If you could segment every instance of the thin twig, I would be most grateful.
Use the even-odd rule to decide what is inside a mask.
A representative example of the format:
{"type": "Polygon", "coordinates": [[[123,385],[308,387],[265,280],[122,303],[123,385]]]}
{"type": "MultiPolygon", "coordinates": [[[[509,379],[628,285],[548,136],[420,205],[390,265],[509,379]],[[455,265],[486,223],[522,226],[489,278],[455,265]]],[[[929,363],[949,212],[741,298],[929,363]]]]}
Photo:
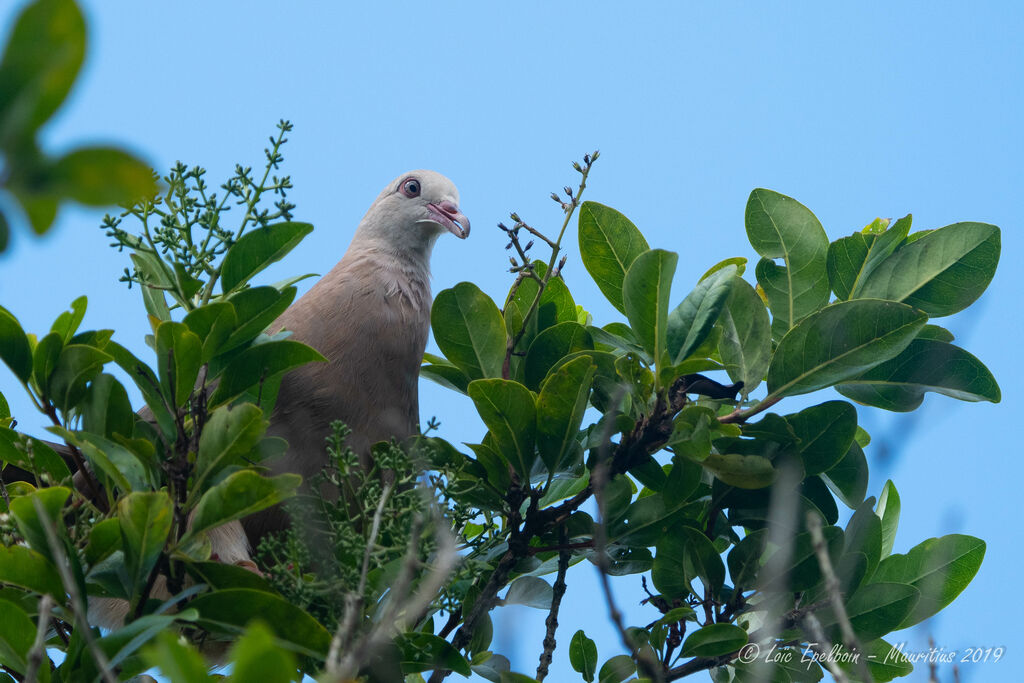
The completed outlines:
{"type": "MultiPolygon", "coordinates": [[[[820,622],[813,613],[809,613],[804,617],[803,625],[810,634],[813,640],[807,644],[813,650],[820,655],[820,660],[825,668],[829,671],[837,683],[850,683],[848,676],[838,665],[831,654],[832,645],[828,639],[820,622]]],[[[867,678],[868,683],[873,679],[867,678]]]]}
{"type": "Polygon", "coordinates": [[[25,681],[36,681],[45,656],[46,634],[50,613],[55,603],[52,597],[47,594],[40,599],[36,638],[26,657],[27,664],[25,675],[25,681]]]}
{"type": "Polygon", "coordinates": [[[563,548],[560,552],[557,575],[553,587],[552,602],[546,622],[546,631],[536,677],[537,681],[542,682],[547,675],[556,645],[555,635],[558,625],[558,615],[561,601],[566,589],[565,579],[570,559],[570,552],[565,547],[567,539],[567,532],[564,524],[559,531],[559,540],[563,548]]]}

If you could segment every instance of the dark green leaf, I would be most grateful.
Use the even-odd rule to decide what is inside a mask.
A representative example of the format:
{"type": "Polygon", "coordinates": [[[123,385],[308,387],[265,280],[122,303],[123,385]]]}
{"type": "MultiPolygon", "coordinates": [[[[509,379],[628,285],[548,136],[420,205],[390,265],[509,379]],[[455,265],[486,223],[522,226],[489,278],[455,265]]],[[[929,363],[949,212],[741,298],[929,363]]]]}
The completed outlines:
{"type": "Polygon", "coordinates": [[[862,403],[894,411],[905,412],[916,409],[922,403],[925,392],[931,391],[966,401],[987,401],[998,403],[1001,399],[1001,391],[994,377],[983,363],[967,351],[946,342],[916,338],[900,354],[837,386],[837,390],[845,396],[862,403]]]}
{"type": "Polygon", "coordinates": [[[860,297],[901,301],[924,311],[931,317],[941,317],[963,310],[978,298],[994,276],[1000,253],[1000,231],[996,226],[980,223],[964,222],[934,230],[904,245],[876,267],[866,279],[859,293],[860,297]]]}
{"type": "Polygon", "coordinates": [[[504,604],[520,604],[538,609],[547,610],[551,608],[553,596],[553,588],[544,580],[534,576],[521,576],[513,581],[504,600],[504,604]]]}
{"type": "Polygon", "coordinates": [[[434,302],[431,313],[431,322],[436,342],[449,361],[462,370],[471,380],[501,377],[506,347],[505,325],[500,312],[492,300],[473,283],[463,282],[438,294],[434,302]]]}
{"type": "Polygon", "coordinates": [[[161,323],[156,329],[157,366],[163,392],[176,408],[182,406],[193,391],[201,364],[202,346],[201,340],[183,323],[167,321],[161,323]]]}
{"type": "Polygon", "coordinates": [[[62,482],[65,478],[70,476],[70,470],[62,458],[58,455],[43,441],[23,435],[6,428],[0,428],[0,459],[28,471],[36,471],[47,474],[51,477],[52,482],[62,482]],[[21,447],[22,439],[26,439],[25,448],[21,447]]]}
{"type": "Polygon", "coordinates": [[[199,652],[182,641],[175,632],[168,630],[157,635],[154,643],[149,645],[142,651],[142,655],[149,665],[158,668],[167,679],[179,683],[204,683],[211,679],[207,672],[207,666],[202,656],[199,652]]]}
{"type": "MultiPolygon", "coordinates": [[[[732,266],[728,266],[699,283],[669,315],[667,326],[668,350],[673,363],[678,364],[690,356],[707,338],[719,318],[734,287],[736,269],[732,266]]],[[[755,324],[757,320],[755,316],[753,321],[743,320],[740,324],[745,326],[755,324]]],[[[763,313],[764,307],[759,303],[759,308],[763,313]]],[[[751,315],[756,316],[756,311],[751,311],[751,315]]]]}
{"type": "Polygon", "coordinates": [[[268,625],[278,639],[285,642],[296,652],[321,657],[325,657],[330,641],[330,633],[307,613],[298,607],[273,594],[245,588],[237,588],[216,591],[196,597],[188,606],[199,612],[198,625],[239,633],[255,619],[260,619],[268,625]]]}
{"type": "Polygon", "coordinates": [[[202,342],[201,363],[207,363],[219,352],[221,347],[231,334],[238,322],[234,306],[225,300],[204,305],[191,311],[184,317],[183,322],[202,342]]]}
{"type": "MultiPolygon", "coordinates": [[[[70,489],[63,487],[48,487],[11,500],[9,508],[12,515],[22,536],[28,543],[30,547],[52,561],[54,560],[45,529],[46,524],[52,525],[54,529],[59,535],[63,525],[61,512],[71,493],[70,489]],[[34,501],[41,503],[45,517],[41,517],[34,501]]],[[[63,600],[63,592],[59,597],[63,600]]]]}
{"type": "Polygon", "coordinates": [[[692,633],[685,640],[682,647],[682,655],[686,657],[713,657],[727,654],[737,651],[747,643],[747,632],[738,626],[726,623],[708,624],[692,633]]]}
{"type": "Polygon", "coordinates": [[[32,646],[36,629],[32,620],[26,612],[14,603],[4,600],[0,600],[0,661],[17,671],[25,671],[27,655],[32,646]]]}
{"type": "Polygon", "coordinates": [[[832,289],[840,300],[856,298],[867,279],[877,266],[895,251],[906,238],[911,225],[911,215],[894,222],[891,228],[875,233],[866,230],[835,241],[829,246],[828,257],[828,267],[832,289]]]}
{"type": "Polygon", "coordinates": [[[481,418],[490,431],[502,456],[507,460],[521,477],[528,477],[535,457],[536,407],[534,396],[527,388],[516,382],[498,379],[473,380],[469,385],[468,392],[481,418]]]}
{"type": "Polygon", "coordinates": [[[133,599],[141,593],[147,581],[150,571],[157,561],[170,533],[173,522],[174,506],[166,492],[133,492],[117,502],[128,583],[133,599]]]}
{"type": "Polygon", "coordinates": [[[101,372],[104,365],[114,359],[109,354],[94,347],[80,344],[69,344],[61,350],[50,378],[46,392],[48,396],[61,411],[66,412],[78,404],[85,395],[87,384],[101,372]]]}
{"type": "Polygon", "coordinates": [[[310,223],[290,222],[282,222],[258,228],[246,233],[230,247],[224,258],[221,269],[221,288],[227,294],[234,291],[248,283],[251,278],[274,262],[278,261],[294,248],[305,236],[312,232],[313,227],[310,223]]]}
{"type": "Polygon", "coordinates": [[[869,369],[897,355],[907,347],[927,320],[924,314],[908,306],[890,301],[859,299],[830,305],[804,319],[781,340],[773,356],[768,372],[767,383],[770,394],[774,396],[787,396],[811,392],[857,376],[869,369]]]}
{"type": "Polygon", "coordinates": [[[579,447],[578,436],[584,413],[587,408],[591,384],[596,368],[589,357],[583,356],[562,365],[548,376],[544,382],[537,400],[537,424],[536,443],[542,460],[550,472],[554,473],[579,447]]]}
{"type": "Polygon", "coordinates": [[[759,489],[769,485],[775,480],[776,472],[769,459],[759,455],[723,454],[712,453],[701,463],[703,467],[713,473],[716,478],[729,485],[744,489],[759,489]]]}
{"type": "Polygon", "coordinates": [[[920,591],[921,597],[914,609],[899,625],[901,629],[917,624],[938,612],[952,602],[972,580],[980,567],[986,548],[984,541],[970,536],[953,534],[937,538],[929,539],[917,545],[906,554],[895,554],[883,559],[871,580],[875,582],[894,582],[912,585],[920,591]]]}
{"type": "Polygon", "coordinates": [[[270,286],[261,286],[246,289],[231,296],[229,300],[235,310],[238,325],[221,347],[220,353],[224,353],[252,340],[260,334],[284,312],[293,301],[297,291],[295,287],[289,287],[280,291],[270,286]]]}
{"type": "Polygon", "coordinates": [[[786,417],[799,441],[798,449],[804,464],[805,474],[809,476],[829,471],[848,453],[853,442],[857,424],[857,413],[852,405],[844,401],[829,401],[806,409],[798,413],[786,417]]]}
{"type": "Polygon", "coordinates": [[[62,312],[53,324],[51,328],[51,332],[57,334],[61,339],[64,344],[70,343],[84,317],[87,306],[87,299],[84,295],[75,299],[71,304],[71,310],[62,312]]]}
{"type": "Polygon", "coordinates": [[[33,354],[27,337],[16,318],[4,308],[0,307],[0,358],[22,382],[27,382],[32,372],[33,366],[33,354]]]}
{"type": "Polygon", "coordinates": [[[579,630],[572,636],[569,647],[569,656],[571,665],[574,670],[582,675],[583,679],[588,683],[594,681],[596,672],[598,652],[595,642],[586,636],[583,630],[579,630]]]}
{"type": "MultiPolygon", "coordinates": [[[[852,627],[857,636],[867,641],[876,639],[898,628],[901,623],[914,608],[919,600],[919,591],[912,586],[900,583],[876,582],[862,586],[847,602],[846,611],[852,627]]],[[[820,619],[826,627],[835,622],[836,618],[829,608],[821,612],[820,619]]],[[[838,636],[838,628],[834,634],[838,636]]]]}
{"type": "Polygon", "coordinates": [[[636,673],[636,667],[632,659],[627,655],[618,655],[607,660],[600,670],[598,676],[598,683],[620,683],[636,673]]]}
{"type": "Polygon", "coordinates": [[[731,380],[745,383],[740,391],[744,395],[750,394],[763,380],[771,358],[771,325],[764,303],[753,288],[741,278],[732,277],[732,291],[718,319],[722,334],[718,347],[721,359],[731,380]]]}
{"type": "MultiPolygon", "coordinates": [[[[671,285],[678,259],[677,254],[659,249],[652,249],[638,255],[626,271],[622,286],[623,305],[633,331],[644,348],[654,360],[655,364],[661,367],[666,353],[672,349],[668,345],[669,335],[669,301],[671,285]]],[[[678,329],[681,323],[677,322],[675,326],[676,337],[680,335],[678,329]]]]}
{"type": "Polygon", "coordinates": [[[841,461],[822,475],[822,479],[847,507],[854,509],[863,501],[867,490],[869,473],[867,461],[861,446],[855,441],[841,461]]]}
{"type": "MultiPolygon", "coordinates": [[[[908,676],[914,669],[913,665],[900,649],[891,645],[883,640],[879,639],[861,644],[861,654],[866,659],[869,671],[875,683],[887,683],[897,678],[908,676]]],[[[856,673],[857,667],[853,663],[841,662],[840,667],[852,674],[856,673]]]]}
{"type": "Polygon", "coordinates": [[[862,553],[867,558],[866,575],[870,577],[875,571],[882,556],[882,535],[881,522],[873,511],[874,499],[870,498],[862,503],[848,522],[844,536],[844,553],[862,553]]]}
{"type": "Polygon", "coordinates": [[[110,438],[116,433],[128,438],[132,435],[135,418],[127,392],[118,380],[109,374],[102,373],[90,383],[85,399],[80,407],[83,430],[110,438]]]}
{"type": "Polygon", "coordinates": [[[52,192],[90,206],[103,206],[121,203],[131,203],[141,199],[151,197],[157,190],[152,171],[148,165],[123,150],[110,147],[87,147],[74,150],[56,161],[49,172],[52,192]]]}
{"type": "Polygon", "coordinates": [[[677,532],[663,537],[658,543],[652,571],[652,579],[655,586],[660,592],[670,597],[683,597],[692,592],[691,583],[693,579],[699,578],[706,588],[717,594],[724,583],[725,567],[718,552],[707,537],[698,530],[684,525],[677,532]]]}
{"type": "Polygon", "coordinates": [[[86,35],[83,15],[73,0],[41,0],[28,5],[19,16],[9,37],[0,66],[0,136],[0,141],[5,149],[10,150],[18,145],[23,138],[31,136],[60,106],[67,96],[84,59],[86,35]]]}
{"type": "Polygon", "coordinates": [[[396,643],[401,651],[402,669],[403,673],[413,673],[437,668],[448,669],[461,675],[467,677],[471,675],[470,665],[462,655],[444,639],[431,634],[420,632],[403,633],[396,639],[396,643]]]}
{"type": "Polygon", "coordinates": [[[581,325],[575,322],[563,322],[541,331],[531,344],[527,353],[524,364],[525,384],[532,390],[538,390],[550,371],[563,359],[570,354],[593,349],[593,343],[590,333],[581,325]]]}
{"type": "Polygon", "coordinates": [[[586,269],[609,302],[622,313],[626,312],[623,300],[623,282],[627,271],[635,259],[650,248],[640,231],[623,215],[614,209],[595,202],[586,201],[580,206],[578,218],[580,255],[586,269]]]}
{"type": "Polygon", "coordinates": [[[85,550],[85,559],[90,565],[95,564],[108,556],[113,552],[122,548],[122,536],[120,526],[120,522],[117,517],[112,517],[96,523],[89,531],[89,540],[85,550]]]}
{"type": "Polygon", "coordinates": [[[49,594],[62,603],[65,598],[65,591],[59,574],[56,568],[46,556],[25,546],[0,546],[0,582],[20,587],[41,594],[49,594]]]}
{"type": "Polygon", "coordinates": [[[799,321],[828,303],[829,283],[826,265],[828,239],[820,223],[811,211],[794,199],[766,189],[754,189],[748,200],[745,217],[747,235],[752,246],[763,257],[755,269],[757,278],[768,299],[773,315],[773,335],[779,339],[799,321]],[[772,259],[783,259],[784,266],[776,265],[772,259]]]}
{"type": "Polygon", "coordinates": [[[300,342],[284,339],[255,345],[247,349],[231,360],[225,369],[220,383],[209,399],[209,405],[213,407],[231,400],[247,391],[257,390],[272,379],[288,371],[311,362],[325,362],[326,360],[318,351],[300,342]]]}

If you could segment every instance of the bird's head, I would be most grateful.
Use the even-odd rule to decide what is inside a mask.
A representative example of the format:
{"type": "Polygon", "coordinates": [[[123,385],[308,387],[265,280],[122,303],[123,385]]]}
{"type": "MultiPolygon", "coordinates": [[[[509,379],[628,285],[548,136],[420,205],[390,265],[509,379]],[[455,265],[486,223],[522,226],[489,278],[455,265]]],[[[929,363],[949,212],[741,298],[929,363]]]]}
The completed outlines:
{"type": "Polygon", "coordinates": [[[446,177],[436,172],[427,170],[415,170],[400,175],[384,189],[367,212],[357,231],[356,239],[367,239],[397,251],[418,251],[427,255],[437,237],[447,230],[461,239],[466,239],[470,231],[470,222],[459,208],[459,194],[454,184],[446,177]]]}

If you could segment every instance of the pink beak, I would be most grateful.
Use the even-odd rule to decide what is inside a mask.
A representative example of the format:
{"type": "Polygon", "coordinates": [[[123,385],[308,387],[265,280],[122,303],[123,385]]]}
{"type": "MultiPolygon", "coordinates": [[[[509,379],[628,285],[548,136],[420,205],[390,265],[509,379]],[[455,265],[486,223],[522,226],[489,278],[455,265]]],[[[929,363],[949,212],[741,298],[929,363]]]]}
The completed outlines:
{"type": "Polygon", "coordinates": [[[436,221],[462,240],[470,234],[470,221],[465,215],[461,213],[457,205],[449,201],[443,201],[437,204],[428,204],[429,208],[438,220],[436,221]]]}

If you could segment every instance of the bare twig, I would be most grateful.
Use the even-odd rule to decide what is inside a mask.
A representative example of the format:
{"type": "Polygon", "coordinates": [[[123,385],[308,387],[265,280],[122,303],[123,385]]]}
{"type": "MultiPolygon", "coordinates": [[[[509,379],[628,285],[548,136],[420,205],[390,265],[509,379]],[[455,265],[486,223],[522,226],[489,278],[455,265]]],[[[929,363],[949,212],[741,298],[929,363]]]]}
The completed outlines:
{"type": "Polygon", "coordinates": [[[812,641],[807,645],[820,655],[820,661],[833,677],[837,683],[850,683],[847,675],[838,665],[831,655],[831,644],[823,630],[820,622],[813,613],[808,613],[803,620],[803,626],[810,633],[812,641]]]}
{"type": "MultiPolygon", "coordinates": [[[[565,579],[570,559],[570,552],[564,546],[559,555],[558,571],[553,587],[552,602],[546,622],[546,631],[543,643],[543,649],[537,671],[536,680],[542,682],[547,675],[556,644],[555,635],[558,625],[558,615],[561,601],[566,589],[565,579]]],[[[564,525],[559,530],[560,545],[565,546],[567,539],[567,532],[564,525]]]]}
{"type": "Polygon", "coordinates": [[[36,681],[45,656],[46,633],[51,611],[55,603],[51,595],[44,595],[40,600],[36,638],[26,658],[27,664],[25,675],[25,681],[36,681]]]}

